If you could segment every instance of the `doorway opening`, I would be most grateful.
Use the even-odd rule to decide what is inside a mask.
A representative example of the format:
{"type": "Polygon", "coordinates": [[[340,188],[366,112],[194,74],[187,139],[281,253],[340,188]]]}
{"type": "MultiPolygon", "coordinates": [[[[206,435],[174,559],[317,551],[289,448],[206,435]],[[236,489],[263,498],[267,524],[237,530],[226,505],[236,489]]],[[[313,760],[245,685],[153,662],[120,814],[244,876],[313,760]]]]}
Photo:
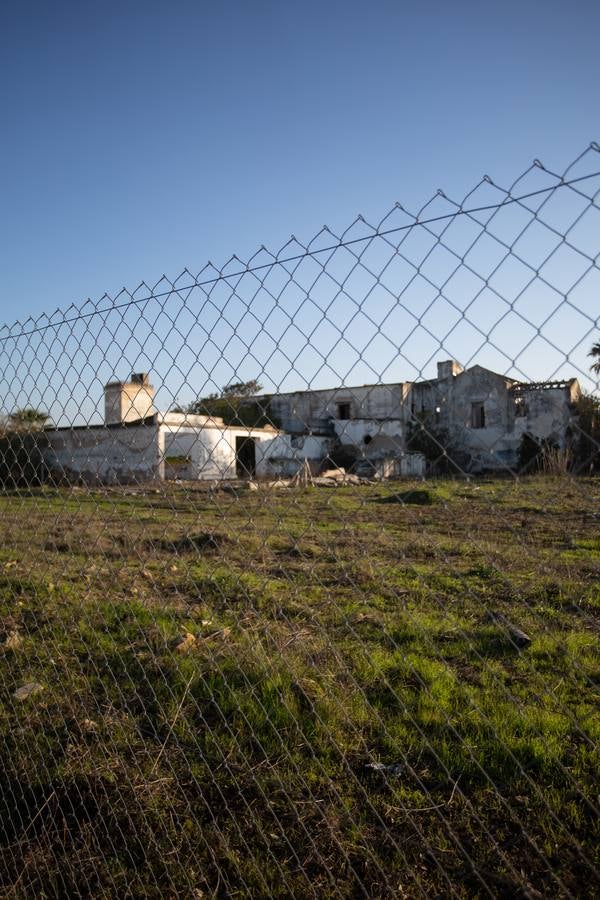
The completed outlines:
{"type": "Polygon", "coordinates": [[[239,478],[253,478],[256,472],[256,454],[255,439],[250,437],[240,436],[236,436],[236,476],[239,478]]]}

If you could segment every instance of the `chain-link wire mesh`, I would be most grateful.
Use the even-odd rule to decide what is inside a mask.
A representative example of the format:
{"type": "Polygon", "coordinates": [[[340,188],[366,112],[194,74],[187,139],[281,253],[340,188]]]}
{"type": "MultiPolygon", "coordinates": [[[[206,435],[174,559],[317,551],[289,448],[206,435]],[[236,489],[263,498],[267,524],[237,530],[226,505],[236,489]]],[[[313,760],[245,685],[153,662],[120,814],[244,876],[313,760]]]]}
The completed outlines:
{"type": "Polygon", "coordinates": [[[461,202],[440,191],[415,214],[398,204],[376,225],[360,216],[340,235],[325,227],[307,244],[292,236],[281,249],[213,265],[0,330],[0,530],[0,895],[8,897],[189,897],[594,896],[598,892],[600,515],[600,271],[600,148],[594,143],[560,174],[536,162],[507,188],[485,176],[461,202]]]}

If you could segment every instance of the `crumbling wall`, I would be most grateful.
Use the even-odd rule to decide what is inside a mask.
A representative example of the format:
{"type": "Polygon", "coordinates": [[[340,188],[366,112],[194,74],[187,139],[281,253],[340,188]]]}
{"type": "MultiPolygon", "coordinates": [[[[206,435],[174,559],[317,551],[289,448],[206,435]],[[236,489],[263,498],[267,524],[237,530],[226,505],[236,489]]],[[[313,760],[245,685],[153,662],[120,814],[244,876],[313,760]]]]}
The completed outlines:
{"type": "Polygon", "coordinates": [[[399,446],[404,447],[405,425],[402,419],[392,418],[386,420],[363,418],[357,418],[349,421],[337,420],[333,423],[334,432],[341,444],[355,446],[359,448],[368,446],[375,438],[383,436],[394,438],[399,446]]]}
{"type": "Polygon", "coordinates": [[[444,430],[449,435],[453,446],[460,447],[465,456],[460,462],[469,471],[480,471],[488,469],[502,469],[514,464],[516,459],[512,446],[507,446],[506,437],[512,433],[514,422],[514,412],[509,391],[512,384],[511,380],[479,366],[475,366],[462,372],[440,379],[414,384],[411,391],[411,408],[415,416],[426,415],[434,427],[444,430]],[[473,404],[483,404],[485,427],[474,427],[473,404]]]}
{"type": "Polygon", "coordinates": [[[341,453],[340,458],[345,465],[366,475],[376,474],[383,478],[401,475],[400,460],[406,449],[405,432],[404,423],[399,419],[382,420],[368,419],[357,419],[348,421],[334,421],[334,428],[341,453]]]}
{"type": "Polygon", "coordinates": [[[573,405],[580,391],[571,384],[564,387],[525,387],[519,393],[519,403],[514,407],[525,414],[515,416],[514,437],[518,444],[525,432],[539,439],[546,440],[563,448],[567,442],[568,429],[572,422],[574,414],[573,405]]]}
{"type": "Polygon", "coordinates": [[[48,444],[44,451],[45,461],[51,473],[56,477],[72,480],[82,480],[88,483],[133,483],[150,481],[163,477],[163,465],[157,425],[140,424],[136,426],[109,427],[99,426],[55,430],[46,432],[48,444]]]}
{"type": "Polygon", "coordinates": [[[303,391],[287,394],[275,394],[270,399],[272,411],[281,423],[282,429],[289,432],[299,434],[309,431],[325,433],[331,431],[331,420],[339,420],[339,404],[349,404],[349,419],[360,418],[369,419],[402,419],[404,415],[404,403],[407,386],[401,383],[386,385],[376,385],[356,387],[341,387],[327,390],[303,391]]]}
{"type": "Polygon", "coordinates": [[[298,473],[307,461],[312,472],[317,473],[331,452],[334,440],[320,436],[297,436],[286,434],[280,434],[257,445],[257,477],[291,477],[298,473]]]}

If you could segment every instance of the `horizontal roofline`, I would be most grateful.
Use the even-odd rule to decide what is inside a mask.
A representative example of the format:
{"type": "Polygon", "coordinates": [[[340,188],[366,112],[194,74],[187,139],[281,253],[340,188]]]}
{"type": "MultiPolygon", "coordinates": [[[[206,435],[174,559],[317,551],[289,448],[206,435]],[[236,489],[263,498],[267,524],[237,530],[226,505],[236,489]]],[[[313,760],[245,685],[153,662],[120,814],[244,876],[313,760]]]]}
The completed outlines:
{"type": "Polygon", "coordinates": [[[209,429],[245,431],[259,431],[278,434],[279,430],[273,426],[253,426],[226,424],[220,419],[207,416],[187,416],[183,414],[175,414],[171,413],[163,414],[158,413],[151,416],[130,421],[111,423],[92,423],[80,425],[54,426],[47,426],[42,430],[46,433],[103,429],[116,430],[123,428],[148,427],[167,425],[204,429],[209,429]],[[168,416],[182,416],[178,419],[168,421],[168,416]],[[193,419],[202,419],[202,421],[193,421],[193,419]]]}

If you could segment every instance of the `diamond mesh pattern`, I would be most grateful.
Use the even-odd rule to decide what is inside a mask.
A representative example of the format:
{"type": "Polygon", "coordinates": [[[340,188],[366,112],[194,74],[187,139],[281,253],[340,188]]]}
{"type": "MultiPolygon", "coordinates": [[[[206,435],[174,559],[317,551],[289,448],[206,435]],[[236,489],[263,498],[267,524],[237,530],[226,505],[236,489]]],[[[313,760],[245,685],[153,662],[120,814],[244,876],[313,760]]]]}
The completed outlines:
{"type": "Polygon", "coordinates": [[[598,680],[600,401],[599,146],[594,143],[560,174],[536,161],[507,188],[485,176],[461,202],[440,191],[414,213],[397,204],[376,224],[359,217],[338,235],[326,226],[306,244],[293,236],[281,248],[147,284],[0,329],[0,531],[0,895],[5,896],[286,896],[593,896],[598,884],[598,680]]]}

